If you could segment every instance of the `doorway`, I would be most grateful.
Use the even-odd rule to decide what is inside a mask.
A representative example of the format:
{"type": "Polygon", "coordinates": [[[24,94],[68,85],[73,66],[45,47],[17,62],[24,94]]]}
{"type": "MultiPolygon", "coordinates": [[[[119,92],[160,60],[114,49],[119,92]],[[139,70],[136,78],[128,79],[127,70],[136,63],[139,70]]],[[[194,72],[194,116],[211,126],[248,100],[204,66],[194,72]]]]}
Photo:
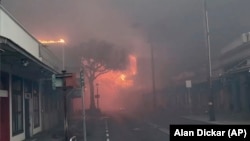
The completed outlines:
{"type": "Polygon", "coordinates": [[[32,82],[29,80],[24,80],[24,94],[25,102],[24,100],[25,112],[25,138],[28,139],[32,136],[32,116],[31,118],[32,114],[31,112],[32,104],[32,82]]]}
{"type": "Polygon", "coordinates": [[[9,113],[9,98],[7,97],[0,97],[0,141],[9,141],[10,139],[10,133],[9,118],[10,118],[9,113]]]}
{"type": "Polygon", "coordinates": [[[10,139],[10,120],[9,97],[9,91],[8,93],[9,87],[9,74],[0,70],[1,77],[0,78],[0,141],[9,141],[10,139]]]}

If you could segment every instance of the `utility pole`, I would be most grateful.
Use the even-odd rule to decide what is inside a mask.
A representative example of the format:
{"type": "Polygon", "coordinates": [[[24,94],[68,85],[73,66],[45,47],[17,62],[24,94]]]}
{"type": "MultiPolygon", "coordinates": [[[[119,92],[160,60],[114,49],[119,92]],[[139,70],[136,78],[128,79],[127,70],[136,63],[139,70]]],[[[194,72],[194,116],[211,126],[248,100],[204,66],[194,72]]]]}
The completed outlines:
{"type": "Polygon", "coordinates": [[[66,73],[66,70],[62,70],[62,73],[60,74],[53,74],[52,77],[52,87],[54,90],[58,87],[61,87],[63,92],[63,96],[64,100],[63,99],[64,107],[64,129],[65,137],[65,141],[68,141],[69,137],[68,139],[68,122],[67,113],[68,115],[67,110],[67,89],[66,78],[69,77],[69,78],[72,77],[72,73],[66,73]]]}
{"type": "Polygon", "coordinates": [[[215,121],[215,117],[214,104],[214,98],[212,90],[212,73],[211,60],[211,56],[210,39],[210,34],[208,21],[208,17],[207,4],[206,0],[203,0],[204,8],[204,16],[205,20],[204,18],[205,24],[205,31],[206,43],[208,54],[208,83],[209,99],[208,105],[209,119],[211,121],[215,121]]]}
{"type": "Polygon", "coordinates": [[[152,85],[153,99],[153,109],[156,110],[156,100],[155,85],[155,72],[154,57],[154,51],[153,46],[150,42],[151,56],[151,62],[152,76],[152,85]]]}

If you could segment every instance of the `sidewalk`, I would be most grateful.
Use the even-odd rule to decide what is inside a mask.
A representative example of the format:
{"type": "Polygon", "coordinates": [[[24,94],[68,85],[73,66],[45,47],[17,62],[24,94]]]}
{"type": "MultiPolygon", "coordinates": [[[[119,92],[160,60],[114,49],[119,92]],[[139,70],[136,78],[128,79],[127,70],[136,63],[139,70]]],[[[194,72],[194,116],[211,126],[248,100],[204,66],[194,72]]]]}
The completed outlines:
{"type": "Polygon", "coordinates": [[[33,136],[29,139],[23,140],[26,141],[64,141],[64,132],[62,128],[60,127],[56,127],[52,129],[47,131],[44,131],[33,136]]]}
{"type": "Polygon", "coordinates": [[[250,114],[236,113],[215,113],[215,121],[210,121],[207,113],[201,114],[190,114],[185,111],[179,111],[174,109],[170,109],[168,110],[163,110],[156,112],[152,113],[149,115],[145,115],[145,117],[148,117],[144,119],[147,121],[151,121],[154,123],[159,124],[157,125],[167,126],[170,124],[211,124],[230,125],[250,125],[250,114]]]}
{"type": "Polygon", "coordinates": [[[215,121],[209,121],[209,116],[207,114],[193,115],[181,116],[186,119],[200,121],[205,123],[214,124],[229,125],[227,124],[234,125],[250,125],[250,114],[246,115],[248,114],[221,114],[217,113],[216,115],[215,113],[215,121]]]}
{"type": "MultiPolygon", "coordinates": [[[[101,115],[94,115],[96,116],[92,116],[86,120],[86,129],[87,137],[88,141],[90,141],[103,140],[105,137],[105,129],[104,122],[101,115]]],[[[60,126],[58,126],[47,131],[43,131],[33,136],[29,139],[23,140],[26,141],[65,141],[65,136],[63,124],[60,126]]],[[[76,120],[72,121],[69,121],[68,136],[69,140],[70,138],[71,137],[76,136],[77,140],[78,141],[83,141],[83,135],[82,120],[76,120]]]]}

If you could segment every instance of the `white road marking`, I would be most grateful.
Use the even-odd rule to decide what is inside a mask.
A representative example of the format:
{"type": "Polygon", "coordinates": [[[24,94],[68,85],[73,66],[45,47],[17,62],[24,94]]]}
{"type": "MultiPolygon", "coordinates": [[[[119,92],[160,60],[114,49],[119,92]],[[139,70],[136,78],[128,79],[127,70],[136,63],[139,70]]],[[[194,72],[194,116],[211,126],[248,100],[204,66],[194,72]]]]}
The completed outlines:
{"type": "Polygon", "coordinates": [[[157,129],[162,132],[169,135],[170,134],[169,129],[162,127],[161,127],[156,124],[150,122],[146,122],[148,125],[152,127],[157,129]]]}
{"type": "Polygon", "coordinates": [[[170,133],[169,129],[163,128],[158,128],[160,131],[164,133],[169,135],[170,133]]]}
{"type": "Polygon", "coordinates": [[[108,126],[107,117],[105,121],[106,137],[106,141],[110,141],[109,135],[109,131],[108,126]]]}

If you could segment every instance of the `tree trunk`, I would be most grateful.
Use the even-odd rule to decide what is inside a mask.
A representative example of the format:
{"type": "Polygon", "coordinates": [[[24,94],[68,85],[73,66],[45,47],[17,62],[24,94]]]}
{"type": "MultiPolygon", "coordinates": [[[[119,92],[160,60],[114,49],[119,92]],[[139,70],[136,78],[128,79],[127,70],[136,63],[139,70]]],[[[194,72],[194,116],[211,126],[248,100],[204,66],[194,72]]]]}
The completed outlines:
{"type": "Polygon", "coordinates": [[[95,110],[96,108],[95,103],[94,90],[94,80],[92,79],[89,80],[90,94],[90,110],[95,110]]]}

